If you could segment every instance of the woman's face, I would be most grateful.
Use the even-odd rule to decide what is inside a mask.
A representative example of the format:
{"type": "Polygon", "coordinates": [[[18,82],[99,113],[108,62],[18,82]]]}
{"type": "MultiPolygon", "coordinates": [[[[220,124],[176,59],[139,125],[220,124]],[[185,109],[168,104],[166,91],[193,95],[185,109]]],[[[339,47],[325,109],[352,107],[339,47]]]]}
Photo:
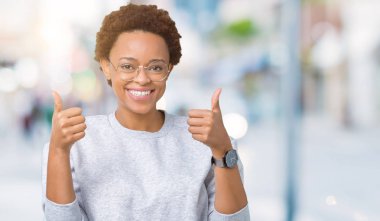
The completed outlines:
{"type": "MultiPolygon", "coordinates": [[[[166,86],[166,80],[158,82],[152,81],[147,73],[149,72],[142,68],[138,68],[139,70],[132,73],[135,77],[129,81],[126,81],[124,75],[120,71],[120,69],[128,69],[129,65],[135,67],[142,66],[146,67],[155,63],[166,64],[166,68],[169,63],[169,52],[165,40],[160,36],[149,32],[139,31],[135,31],[131,32],[125,32],[119,35],[110,52],[109,60],[102,60],[101,65],[105,75],[108,80],[111,80],[114,93],[117,96],[119,108],[137,114],[145,114],[156,110],[156,103],[164,94],[166,86]]],[[[172,67],[170,64],[168,71],[170,71],[172,67]]]]}

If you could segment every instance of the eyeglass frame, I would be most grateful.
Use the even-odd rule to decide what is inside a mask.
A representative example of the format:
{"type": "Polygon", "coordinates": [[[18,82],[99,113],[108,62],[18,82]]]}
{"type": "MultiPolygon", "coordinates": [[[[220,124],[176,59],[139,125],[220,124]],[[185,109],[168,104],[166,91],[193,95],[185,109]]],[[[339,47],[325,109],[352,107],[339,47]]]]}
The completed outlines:
{"type": "MultiPolygon", "coordinates": [[[[144,71],[149,67],[142,65],[138,65],[140,66],[137,66],[135,71],[129,72],[132,73],[137,71],[137,72],[136,76],[135,76],[129,80],[127,80],[121,79],[124,81],[131,82],[129,81],[134,81],[139,75],[141,67],[144,71]]],[[[153,82],[162,82],[168,78],[170,71],[170,63],[162,62],[166,64],[167,64],[168,70],[166,74],[162,79],[157,81],[158,80],[153,80],[147,75],[149,79],[153,82]]],[[[109,60],[111,59],[107,59],[116,72],[118,72],[118,68],[121,66],[119,65],[115,68],[114,64],[109,60]]]]}

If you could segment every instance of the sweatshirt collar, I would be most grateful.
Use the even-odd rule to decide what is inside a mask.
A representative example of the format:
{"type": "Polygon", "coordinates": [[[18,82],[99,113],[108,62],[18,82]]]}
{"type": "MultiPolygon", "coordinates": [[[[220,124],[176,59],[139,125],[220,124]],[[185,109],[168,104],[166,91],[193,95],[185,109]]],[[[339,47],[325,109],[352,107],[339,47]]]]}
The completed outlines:
{"type": "Polygon", "coordinates": [[[129,129],[120,124],[120,123],[116,118],[115,113],[116,115],[116,111],[108,115],[109,123],[110,121],[111,126],[115,131],[117,133],[123,137],[128,138],[155,138],[165,136],[168,132],[172,125],[172,116],[165,111],[161,111],[163,112],[165,117],[163,125],[160,129],[159,131],[155,132],[142,131],[129,129]]]}

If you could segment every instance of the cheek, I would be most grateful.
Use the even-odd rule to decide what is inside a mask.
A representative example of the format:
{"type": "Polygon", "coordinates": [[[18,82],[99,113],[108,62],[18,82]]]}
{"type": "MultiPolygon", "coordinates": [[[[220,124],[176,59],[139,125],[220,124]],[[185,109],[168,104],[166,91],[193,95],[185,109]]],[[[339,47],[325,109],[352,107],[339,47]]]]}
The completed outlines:
{"type": "Polygon", "coordinates": [[[124,93],[124,84],[121,82],[113,78],[111,78],[112,86],[111,86],[113,91],[115,95],[120,96],[124,93]]]}
{"type": "Polygon", "coordinates": [[[163,95],[166,89],[166,83],[164,83],[159,89],[157,100],[159,100],[163,95]]]}

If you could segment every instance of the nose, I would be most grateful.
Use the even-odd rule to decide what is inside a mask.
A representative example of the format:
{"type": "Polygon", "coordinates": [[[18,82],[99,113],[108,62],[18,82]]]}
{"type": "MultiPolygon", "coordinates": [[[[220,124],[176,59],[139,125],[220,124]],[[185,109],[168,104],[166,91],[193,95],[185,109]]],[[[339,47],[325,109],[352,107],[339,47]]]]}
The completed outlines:
{"type": "Polygon", "coordinates": [[[147,75],[145,72],[145,70],[143,66],[139,66],[137,70],[136,70],[137,72],[135,78],[133,79],[134,81],[135,82],[141,85],[143,85],[147,84],[151,82],[151,80],[147,75]]]}

